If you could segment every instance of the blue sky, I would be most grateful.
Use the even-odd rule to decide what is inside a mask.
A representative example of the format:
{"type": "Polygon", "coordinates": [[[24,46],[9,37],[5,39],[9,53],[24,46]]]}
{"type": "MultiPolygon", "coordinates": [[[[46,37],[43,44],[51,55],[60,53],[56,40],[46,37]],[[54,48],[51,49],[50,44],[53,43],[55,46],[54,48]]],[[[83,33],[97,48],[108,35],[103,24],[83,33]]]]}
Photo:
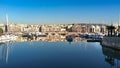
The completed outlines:
{"type": "Polygon", "coordinates": [[[67,23],[65,24],[78,23],[89,23],[87,22],[94,23],[111,23],[112,20],[115,24],[119,19],[118,18],[120,14],[120,0],[0,0],[0,22],[5,22],[5,17],[6,13],[8,14],[9,18],[9,22],[12,23],[25,23],[30,24],[28,23],[37,24],[62,24],[67,23]]]}

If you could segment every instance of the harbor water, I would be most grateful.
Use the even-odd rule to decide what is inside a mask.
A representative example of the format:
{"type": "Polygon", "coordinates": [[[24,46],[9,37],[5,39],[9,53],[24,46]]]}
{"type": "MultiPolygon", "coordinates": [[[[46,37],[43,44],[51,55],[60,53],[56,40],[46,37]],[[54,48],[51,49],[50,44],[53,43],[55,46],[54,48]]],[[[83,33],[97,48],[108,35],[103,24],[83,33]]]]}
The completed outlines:
{"type": "Polygon", "coordinates": [[[0,68],[110,68],[114,67],[119,68],[120,66],[120,60],[119,62],[120,55],[120,51],[115,51],[108,48],[108,51],[107,48],[101,46],[100,43],[96,42],[85,42],[87,41],[71,42],[61,41],[53,42],[41,41],[33,42],[27,41],[29,42],[16,42],[8,43],[0,45],[0,68]],[[114,51],[115,53],[117,55],[114,55],[114,51]],[[110,53],[111,52],[113,53],[110,53]]]}

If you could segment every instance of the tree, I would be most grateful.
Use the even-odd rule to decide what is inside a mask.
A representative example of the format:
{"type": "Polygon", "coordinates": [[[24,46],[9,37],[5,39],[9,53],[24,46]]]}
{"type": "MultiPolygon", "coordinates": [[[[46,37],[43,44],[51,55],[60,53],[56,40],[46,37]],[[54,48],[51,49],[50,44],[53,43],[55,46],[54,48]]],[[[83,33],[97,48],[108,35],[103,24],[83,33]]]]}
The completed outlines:
{"type": "Polygon", "coordinates": [[[108,31],[108,36],[112,36],[113,34],[113,30],[115,34],[115,28],[116,30],[115,26],[111,25],[112,26],[106,26],[106,27],[108,31]]]}
{"type": "Polygon", "coordinates": [[[1,27],[0,29],[0,34],[4,33],[3,32],[3,29],[1,27]]]}

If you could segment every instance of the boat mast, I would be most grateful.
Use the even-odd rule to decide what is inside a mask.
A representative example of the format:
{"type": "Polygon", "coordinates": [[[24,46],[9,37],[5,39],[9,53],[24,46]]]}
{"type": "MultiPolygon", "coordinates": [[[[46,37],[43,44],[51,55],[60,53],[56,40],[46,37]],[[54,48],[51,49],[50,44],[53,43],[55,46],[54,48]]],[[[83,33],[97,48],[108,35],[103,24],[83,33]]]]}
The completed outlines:
{"type": "Polygon", "coordinates": [[[8,21],[9,23],[8,18],[8,14],[6,14],[6,19],[5,30],[6,34],[8,31],[8,21]]]}
{"type": "Polygon", "coordinates": [[[118,21],[118,35],[120,33],[120,29],[119,25],[120,21],[120,16],[119,14],[118,21]]]}

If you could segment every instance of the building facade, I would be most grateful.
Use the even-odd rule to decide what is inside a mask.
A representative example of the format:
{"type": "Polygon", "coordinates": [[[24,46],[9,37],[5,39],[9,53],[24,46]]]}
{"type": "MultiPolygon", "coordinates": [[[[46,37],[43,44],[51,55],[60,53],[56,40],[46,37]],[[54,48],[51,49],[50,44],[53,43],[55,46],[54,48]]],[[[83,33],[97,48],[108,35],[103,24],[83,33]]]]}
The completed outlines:
{"type": "Polygon", "coordinates": [[[40,30],[38,31],[43,32],[66,32],[66,25],[62,25],[58,24],[59,25],[52,24],[54,25],[42,25],[40,26],[40,30]]]}
{"type": "Polygon", "coordinates": [[[106,33],[106,25],[104,24],[73,24],[72,28],[72,32],[76,32],[85,33],[106,33]]]}

